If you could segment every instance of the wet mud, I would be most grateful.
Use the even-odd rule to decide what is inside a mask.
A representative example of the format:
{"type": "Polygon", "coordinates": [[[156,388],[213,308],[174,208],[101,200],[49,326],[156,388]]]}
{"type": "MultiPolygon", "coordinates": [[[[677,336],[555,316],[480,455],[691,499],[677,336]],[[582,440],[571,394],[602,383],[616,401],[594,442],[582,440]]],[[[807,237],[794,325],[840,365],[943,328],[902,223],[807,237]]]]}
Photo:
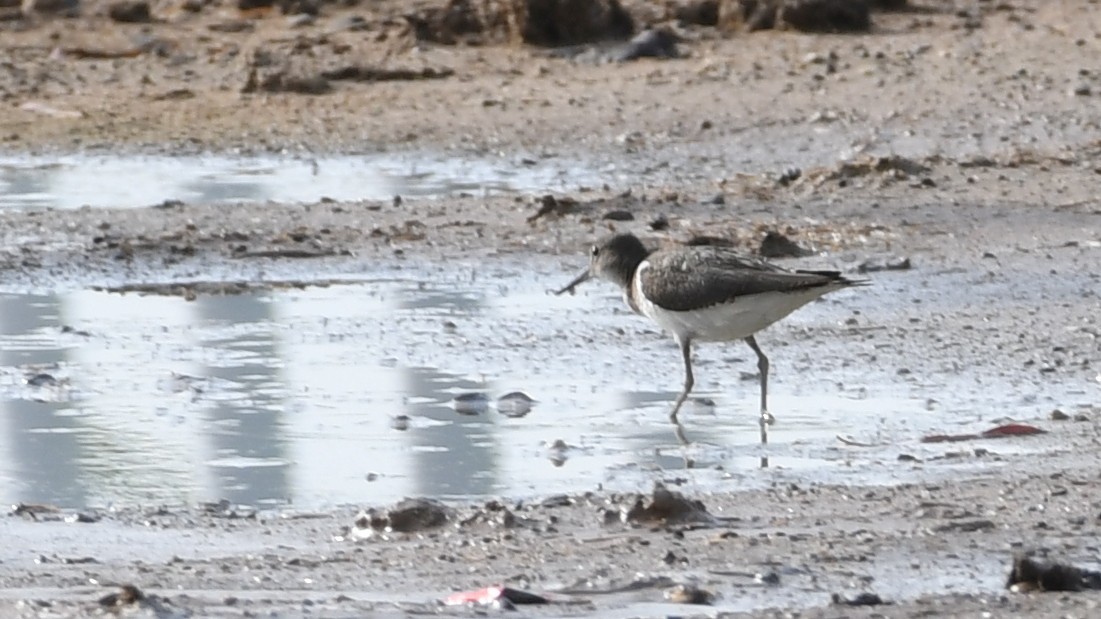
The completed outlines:
{"type": "MultiPolygon", "coordinates": [[[[427,16],[428,3],[376,3],[368,7],[327,6],[308,18],[209,5],[145,19],[139,6],[77,16],[3,19],[0,44],[14,59],[0,69],[0,237],[0,496],[13,507],[0,521],[0,615],[17,617],[474,616],[509,608],[543,616],[1059,617],[1097,614],[1098,424],[1101,419],[1101,211],[1096,198],[1101,138],[1094,109],[1098,12],[1085,2],[913,3],[897,12],[872,11],[867,33],[835,35],[720,25],[733,3],[667,9],[679,22],[626,2],[637,30],[661,23],[677,36],[675,57],[610,60],[601,47],[557,51],[501,40],[429,42],[402,14],[427,16]],[[554,297],[588,261],[588,246],[611,231],[631,231],[650,243],[725,244],[796,269],[835,269],[873,282],[806,307],[757,337],[770,359],[771,444],[757,445],[755,360],[741,344],[698,346],[695,391],[681,414],[690,445],[679,445],[666,416],[682,380],[679,355],[669,336],[630,312],[614,288],[593,283],[554,297]],[[143,27],[161,46],[136,48],[130,37],[143,27]]],[[[775,26],[799,18],[762,2],[775,26]]]]}

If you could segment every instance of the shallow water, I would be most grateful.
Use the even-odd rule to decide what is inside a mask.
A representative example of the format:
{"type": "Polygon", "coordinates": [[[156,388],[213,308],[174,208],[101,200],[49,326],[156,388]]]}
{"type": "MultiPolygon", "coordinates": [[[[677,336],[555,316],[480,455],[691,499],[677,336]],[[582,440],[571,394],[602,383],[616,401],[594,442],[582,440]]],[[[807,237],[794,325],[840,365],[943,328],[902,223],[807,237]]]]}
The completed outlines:
{"type": "Polygon", "coordinates": [[[391,199],[395,196],[438,196],[464,192],[476,194],[551,191],[561,189],[576,189],[579,183],[596,182],[596,177],[579,166],[551,160],[543,162],[464,158],[449,158],[420,154],[396,156],[275,157],[189,156],[183,157],[70,155],[58,157],[0,158],[0,209],[38,207],[66,209],[89,207],[144,207],[167,200],[204,203],[259,201],[285,203],[316,202],[324,198],[343,201],[391,199]]]}
{"type": "MultiPolygon", "coordinates": [[[[459,268],[462,277],[405,269],[380,270],[376,278],[347,285],[269,291],[233,296],[201,296],[196,300],[79,290],[50,294],[0,293],[0,410],[5,438],[0,444],[0,500],[53,503],[65,506],[147,503],[177,504],[225,498],[238,503],[312,508],[351,503],[383,504],[410,495],[462,498],[535,496],[597,488],[644,490],[656,479],[678,476],[703,487],[758,486],[791,477],[883,484],[933,472],[897,462],[898,453],[933,453],[915,441],[923,432],[958,429],[1021,397],[1013,389],[975,391],[943,382],[926,385],[896,380],[891,369],[849,362],[855,338],[837,332],[852,302],[849,291],[805,308],[759,338],[773,362],[769,405],[778,418],[767,452],[772,468],[762,474],[756,421],[757,383],[751,351],[740,344],[700,346],[696,354],[697,395],[714,403],[690,403],[682,415],[692,446],[679,446],[666,416],[683,376],[672,341],[626,310],[613,289],[596,284],[574,297],[548,295],[545,289],[568,278],[564,271],[485,266],[459,268]],[[528,415],[512,419],[495,410],[496,397],[519,390],[537,400],[528,415]],[[459,414],[451,401],[464,393],[486,393],[491,404],[478,415],[459,414]],[[837,434],[855,435],[875,446],[854,449],[840,444],[837,434]],[[950,405],[931,405],[930,394],[956,393],[950,405]],[[398,415],[409,416],[408,430],[393,427],[398,415]]],[[[860,292],[863,309],[891,300],[891,284],[860,292]]]]}

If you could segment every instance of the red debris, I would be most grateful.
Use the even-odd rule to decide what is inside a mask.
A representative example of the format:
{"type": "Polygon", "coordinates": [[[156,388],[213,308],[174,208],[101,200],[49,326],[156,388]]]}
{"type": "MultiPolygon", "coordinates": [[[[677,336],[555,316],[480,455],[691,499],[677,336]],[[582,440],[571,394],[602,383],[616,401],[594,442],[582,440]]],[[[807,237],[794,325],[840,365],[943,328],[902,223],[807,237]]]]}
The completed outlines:
{"type": "Polygon", "coordinates": [[[445,604],[450,605],[479,604],[487,605],[501,600],[505,600],[515,605],[526,604],[545,604],[550,602],[545,597],[535,594],[507,587],[496,585],[477,590],[454,593],[445,599],[445,604]]]}
{"type": "Polygon", "coordinates": [[[956,442],[986,438],[1001,438],[1017,436],[1024,436],[1047,433],[1043,429],[1026,424],[1010,423],[991,428],[979,434],[957,434],[953,435],[941,434],[924,436],[921,440],[922,443],[956,442]]]}
{"type": "Polygon", "coordinates": [[[995,438],[1011,436],[1023,436],[1046,433],[1045,430],[1032,426],[1024,424],[1010,423],[990,429],[982,433],[983,438],[995,438]]]}

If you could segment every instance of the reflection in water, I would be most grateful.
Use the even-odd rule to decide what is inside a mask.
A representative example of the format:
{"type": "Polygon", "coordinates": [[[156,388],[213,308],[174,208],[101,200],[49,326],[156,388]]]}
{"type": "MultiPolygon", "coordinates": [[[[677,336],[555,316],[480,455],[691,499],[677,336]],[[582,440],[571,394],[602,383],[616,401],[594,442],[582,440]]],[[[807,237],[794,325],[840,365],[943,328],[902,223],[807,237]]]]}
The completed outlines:
{"type": "Polygon", "coordinates": [[[216,399],[206,413],[211,423],[210,437],[212,450],[210,465],[214,470],[220,498],[243,504],[254,504],[266,501],[284,501],[291,498],[283,432],[284,388],[279,376],[279,356],[272,330],[272,309],[270,299],[258,295],[212,296],[197,299],[198,314],[204,322],[229,327],[228,335],[220,335],[202,341],[202,345],[214,350],[234,353],[235,362],[208,364],[204,376],[231,385],[238,397],[216,399]]]}
{"type": "Polygon", "coordinates": [[[434,196],[463,192],[522,192],[566,188],[596,180],[588,169],[559,169],[541,166],[523,166],[507,161],[435,158],[423,155],[400,157],[343,156],[313,159],[262,157],[100,157],[74,155],[57,158],[0,158],[0,208],[47,207],[66,209],[84,207],[143,207],[170,199],[197,202],[245,201],[316,202],[324,197],[340,200],[392,199],[395,195],[434,196]]]}
{"type": "Polygon", "coordinates": [[[252,181],[240,181],[223,179],[216,176],[205,176],[180,185],[183,192],[194,200],[201,203],[213,203],[235,201],[258,201],[270,198],[268,188],[262,183],[252,181]]]}
{"type": "MultiPolygon", "coordinates": [[[[81,458],[80,429],[77,416],[64,413],[69,404],[55,399],[40,401],[20,398],[0,400],[0,408],[5,422],[4,443],[8,446],[10,462],[4,463],[5,472],[15,490],[4,494],[14,494],[22,501],[84,505],[87,496],[78,462],[81,458]]],[[[0,346],[0,366],[18,368],[13,377],[16,382],[39,370],[38,365],[48,372],[65,361],[64,350],[36,342],[34,336],[42,331],[59,328],[59,299],[55,296],[30,296],[16,297],[0,295],[0,337],[19,336],[24,338],[22,345],[9,343],[0,346]]],[[[55,390],[57,386],[47,385],[44,389],[55,390]]]]}
{"type": "Polygon", "coordinates": [[[407,432],[416,446],[430,448],[417,450],[415,457],[415,494],[433,496],[486,495],[493,493],[495,477],[499,465],[496,453],[496,438],[484,416],[459,417],[449,404],[455,390],[469,391],[485,387],[472,381],[458,379],[430,368],[410,368],[405,374],[408,381],[408,392],[417,394],[431,402],[407,407],[409,414],[439,422],[407,432]]]}
{"type": "MultiPolygon", "coordinates": [[[[249,505],[291,503],[304,508],[351,503],[383,504],[408,496],[526,496],[593,488],[644,489],[668,470],[683,470],[691,459],[701,466],[692,475],[754,469],[756,430],[751,402],[732,386],[714,409],[689,408],[685,422],[692,446],[678,445],[668,421],[668,407],[680,380],[668,371],[676,356],[664,338],[623,338],[635,318],[606,310],[608,299],[547,297],[545,281],[483,271],[475,283],[434,280],[395,270],[395,279],[375,279],[365,285],[276,291],[236,296],[204,296],[191,303],[180,298],[75,291],[52,297],[0,294],[0,400],[5,436],[0,448],[0,496],[9,501],[45,501],[70,506],[116,502],[174,504],[224,498],[249,505]],[[58,364],[57,375],[72,382],[61,398],[46,398],[47,390],[23,384],[31,364],[58,364]],[[516,390],[530,394],[538,404],[520,419],[496,411],[497,397],[516,390]],[[491,398],[488,412],[461,416],[450,406],[455,395],[482,391],[491,398]],[[568,459],[557,458],[548,445],[569,444],[568,459]],[[404,432],[391,426],[398,414],[410,417],[404,432]],[[62,331],[63,323],[88,334],[62,331]],[[587,299],[593,310],[577,310],[587,299]]],[[[777,395],[775,407],[785,412],[772,463],[802,470],[828,467],[834,457],[796,446],[797,441],[826,446],[841,429],[851,433],[854,409],[894,415],[921,410],[923,399],[831,400],[812,387],[806,395],[777,395]]]]}

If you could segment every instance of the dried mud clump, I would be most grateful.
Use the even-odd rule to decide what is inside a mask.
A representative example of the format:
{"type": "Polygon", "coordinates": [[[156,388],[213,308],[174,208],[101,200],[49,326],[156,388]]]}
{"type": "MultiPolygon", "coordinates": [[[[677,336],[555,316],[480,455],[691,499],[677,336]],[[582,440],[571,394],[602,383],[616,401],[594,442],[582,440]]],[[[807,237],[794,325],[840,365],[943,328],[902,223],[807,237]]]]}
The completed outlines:
{"type": "Polygon", "coordinates": [[[426,10],[405,16],[417,39],[444,44],[483,44],[507,42],[553,47],[629,38],[634,33],[635,27],[632,17],[617,0],[449,0],[445,6],[426,10]]]}
{"type": "Polygon", "coordinates": [[[616,40],[630,37],[634,31],[633,19],[617,0],[515,0],[512,4],[517,10],[517,22],[523,40],[529,44],[545,46],[571,45],[606,40],[616,40]]]}
{"type": "Polygon", "coordinates": [[[713,523],[715,519],[707,510],[702,501],[690,499],[679,493],[670,490],[658,483],[649,499],[637,497],[634,504],[623,516],[623,521],[640,524],[662,524],[713,523]]]}
{"type": "Polygon", "coordinates": [[[723,0],[719,8],[718,24],[727,29],[751,31],[773,29],[788,29],[806,32],[865,32],[871,29],[870,4],[864,0],[723,0]]]}
{"type": "Polygon", "coordinates": [[[373,510],[366,511],[357,516],[355,526],[360,529],[372,529],[378,531],[407,533],[440,527],[448,523],[454,515],[452,510],[438,501],[421,498],[406,498],[391,508],[384,514],[380,514],[373,510]]]}
{"type": "Polygon", "coordinates": [[[1062,563],[1046,561],[1018,554],[1014,558],[1007,584],[1010,590],[1023,593],[1037,591],[1076,591],[1101,589],[1101,573],[1062,563]]]}
{"type": "Polygon", "coordinates": [[[447,45],[499,43],[509,41],[514,28],[510,21],[511,14],[508,9],[509,2],[498,0],[449,0],[444,6],[428,8],[418,13],[408,14],[404,16],[418,40],[447,45]]]}
{"type": "Polygon", "coordinates": [[[720,5],[720,0],[690,0],[686,2],[679,2],[671,7],[672,17],[681,23],[702,26],[715,26],[719,25],[720,5]]]}

